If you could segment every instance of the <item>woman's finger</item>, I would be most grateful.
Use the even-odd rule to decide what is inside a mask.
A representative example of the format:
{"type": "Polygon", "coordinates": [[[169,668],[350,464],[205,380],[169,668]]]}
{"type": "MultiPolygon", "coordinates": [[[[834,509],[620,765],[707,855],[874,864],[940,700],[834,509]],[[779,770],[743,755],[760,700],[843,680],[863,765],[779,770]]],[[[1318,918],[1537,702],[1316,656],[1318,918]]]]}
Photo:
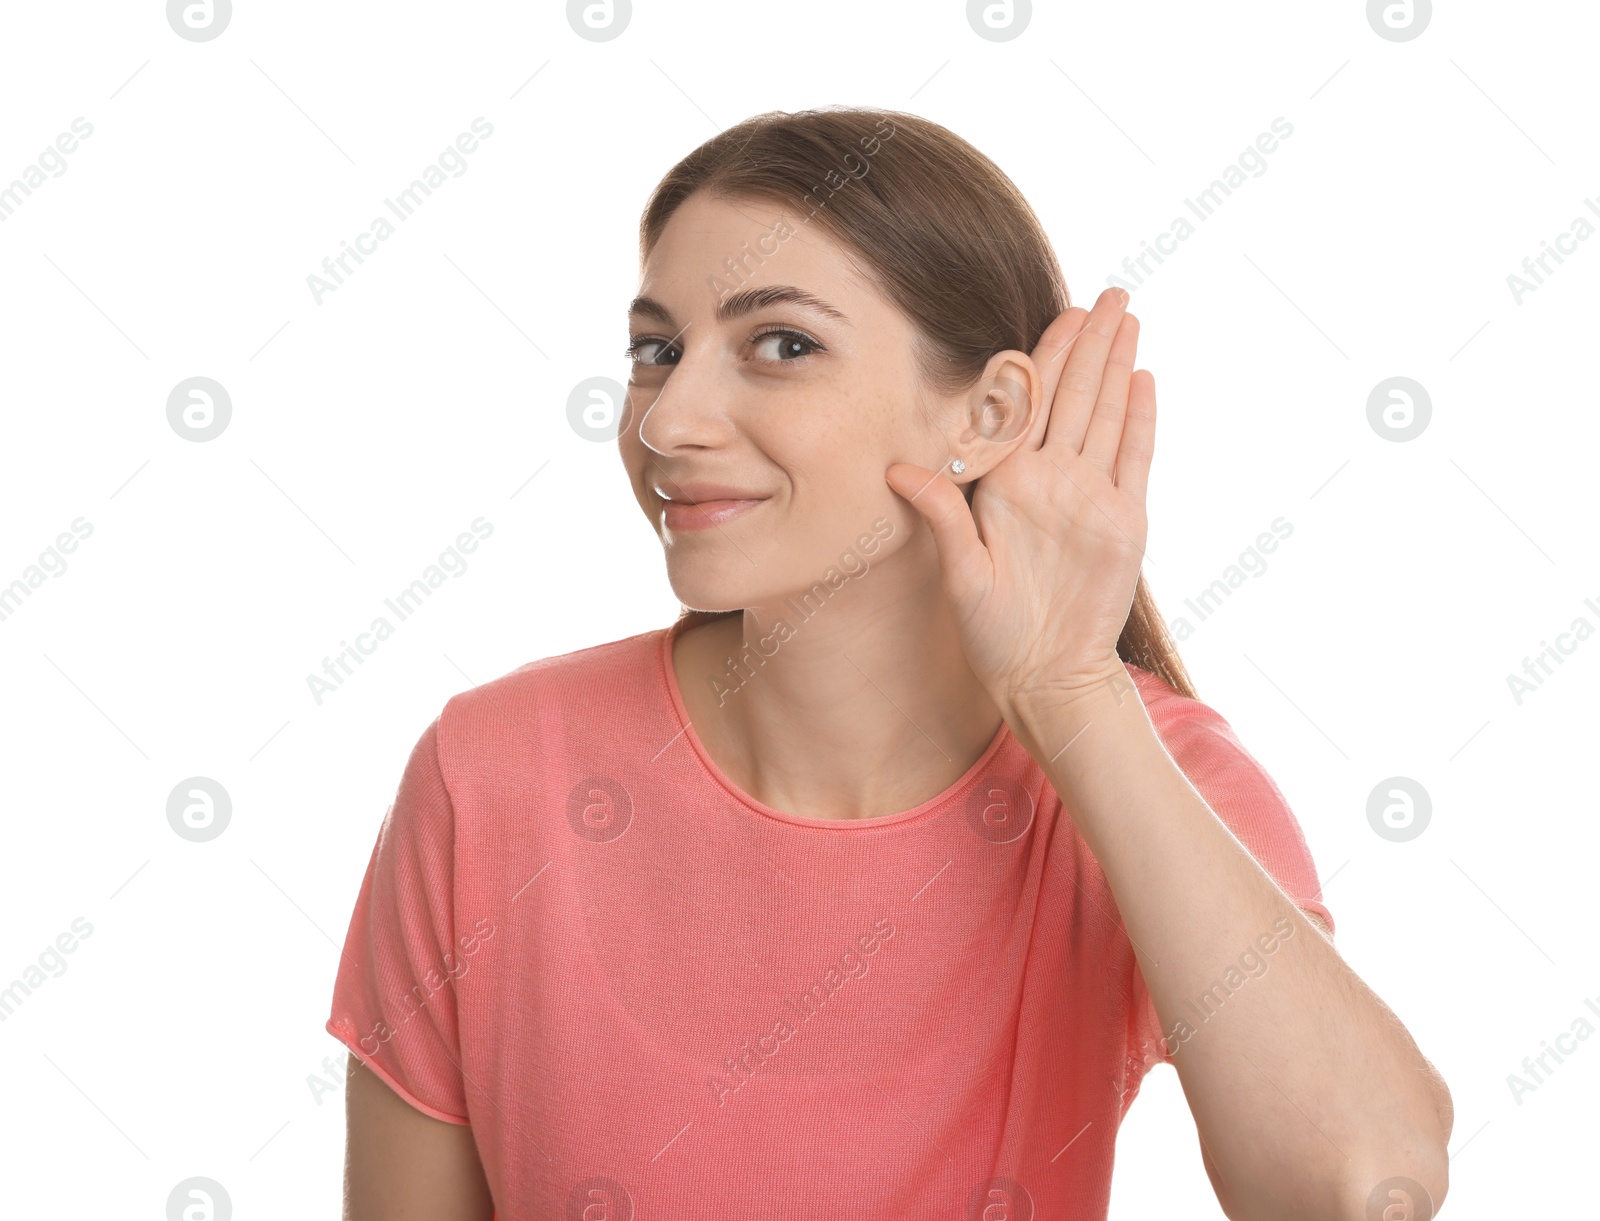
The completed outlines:
{"type": "Polygon", "coordinates": [[[1131,375],[1127,414],[1116,458],[1115,483],[1139,504],[1144,502],[1153,453],[1156,423],[1156,399],[1153,375],[1147,370],[1137,370],[1131,375]]]}
{"type": "Polygon", "coordinates": [[[931,528],[940,559],[944,586],[953,603],[963,612],[969,610],[974,600],[986,595],[992,582],[992,561],[981,540],[971,509],[959,487],[941,472],[933,472],[911,463],[894,463],[886,469],[886,481],[895,492],[911,503],[931,528]]]}
{"type": "Polygon", "coordinates": [[[1036,450],[1043,446],[1051,413],[1051,406],[1066,363],[1088,317],[1088,310],[1074,306],[1060,313],[1043,334],[1031,355],[1040,371],[1042,382],[1042,398],[1022,448],[1036,450]]]}
{"type": "Polygon", "coordinates": [[[1084,458],[1109,479],[1116,464],[1128,409],[1129,384],[1135,361],[1139,324],[1133,315],[1124,313],[1105,360],[1102,378],[1081,451],[1084,458]]]}
{"type": "Polygon", "coordinates": [[[1108,354],[1125,310],[1126,290],[1108,288],[1099,296],[1070,352],[1050,406],[1050,417],[1044,447],[1069,449],[1075,454],[1081,452],[1090,419],[1096,404],[1108,354]]]}

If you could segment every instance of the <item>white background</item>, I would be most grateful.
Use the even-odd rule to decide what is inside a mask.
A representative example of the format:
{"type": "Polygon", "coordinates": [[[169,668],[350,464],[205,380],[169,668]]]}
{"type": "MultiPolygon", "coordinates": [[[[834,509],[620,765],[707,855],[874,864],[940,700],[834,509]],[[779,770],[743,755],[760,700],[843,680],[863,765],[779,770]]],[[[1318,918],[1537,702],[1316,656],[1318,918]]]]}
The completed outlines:
{"type": "MultiPolygon", "coordinates": [[[[1395,1010],[1452,1087],[1450,1216],[1527,1216],[1591,1196],[1600,1037],[1517,1102],[1506,1079],[1600,997],[1593,903],[1596,637],[1518,704],[1506,678],[1580,616],[1598,628],[1592,363],[1600,241],[1586,241],[1519,303],[1506,280],[1598,198],[1591,5],[1449,4],[1410,42],[1379,38],[1360,4],[1042,5],[1019,38],[980,39],[959,3],[638,4],[622,37],[596,44],[575,35],[560,4],[239,4],[221,37],[197,44],[174,34],[159,2],[7,6],[0,34],[0,184],[20,175],[80,115],[94,131],[1,225],[0,585],[18,578],[76,517],[94,532],[0,627],[0,725],[8,759],[0,984],[19,976],[80,915],[94,931],[0,1026],[7,1206],[18,1215],[163,1217],[171,1187],[194,1174],[224,1183],[239,1218],[337,1215],[344,1100],[309,1084],[342,1049],[324,1030],[338,954],[362,872],[411,744],[450,695],[533,660],[663,626],[679,610],[614,451],[568,427],[566,395],[584,377],[626,378],[624,309],[637,284],[637,221],[649,190],[672,163],[721,128],[761,111],[851,102],[911,110],[945,124],[996,161],[1040,212],[1081,303],[1281,115],[1294,133],[1133,295],[1162,408],[1147,575],[1169,620],[1281,515],[1294,533],[1181,647],[1201,691],[1278,781],[1306,831],[1348,961],[1395,1010]],[[495,526],[470,563],[318,706],[305,680],[480,515],[495,526]],[[319,305],[305,281],[480,115],[495,132],[395,235],[319,305]],[[167,825],[168,792],[197,774],[222,783],[234,806],[224,835],[192,844],[167,825]],[[216,440],[194,444],[168,426],[168,391],[197,374],[227,387],[234,415],[216,440]],[[1421,837],[1389,843],[1367,824],[1368,792],[1396,774],[1424,785],[1434,813],[1421,837]],[[1396,374],[1426,386],[1434,414],[1419,438],[1397,444],[1368,425],[1368,392],[1396,374]]],[[[1219,1217],[1175,1072],[1156,1069],[1121,1132],[1111,1215],[1219,1217]]]]}

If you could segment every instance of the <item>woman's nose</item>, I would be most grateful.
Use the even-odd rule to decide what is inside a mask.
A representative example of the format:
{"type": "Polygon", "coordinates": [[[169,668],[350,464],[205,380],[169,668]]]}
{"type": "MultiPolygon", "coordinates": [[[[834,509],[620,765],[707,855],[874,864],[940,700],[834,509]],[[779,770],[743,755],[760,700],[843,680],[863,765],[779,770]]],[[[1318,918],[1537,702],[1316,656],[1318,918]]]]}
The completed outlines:
{"type": "Polygon", "coordinates": [[[714,448],[727,442],[736,432],[728,410],[728,387],[719,384],[719,374],[709,361],[684,358],[659,387],[644,387],[630,384],[629,395],[632,408],[643,413],[639,423],[639,438],[645,446],[658,454],[669,455],[687,448],[714,448]]]}

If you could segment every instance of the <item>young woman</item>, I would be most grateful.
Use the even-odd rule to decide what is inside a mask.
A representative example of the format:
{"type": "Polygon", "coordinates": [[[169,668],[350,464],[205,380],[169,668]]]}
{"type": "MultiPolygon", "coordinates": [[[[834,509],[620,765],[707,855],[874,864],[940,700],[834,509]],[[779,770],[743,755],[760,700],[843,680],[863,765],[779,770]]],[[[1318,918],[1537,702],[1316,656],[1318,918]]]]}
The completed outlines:
{"type": "Polygon", "coordinates": [[[642,284],[630,312],[632,372],[619,452],[687,614],[673,626],[531,664],[451,699],[418,741],[379,837],[353,916],[327,1028],[350,1047],[347,1218],[450,1218],[1104,1218],[1117,1128],[1150,1065],[1175,1064],[1222,1209],[1233,1218],[1429,1218],[1445,1194],[1451,1106],[1447,1088],[1391,1012],[1340,959],[1306,843],[1278,788],[1188,682],[1140,574],[1155,420],[1154,381],[1134,364],[1138,328],[1119,289],[1074,308],[1037,217],[998,168],[945,128],[900,112],[836,108],[756,117],[715,137],[670,170],[641,220],[642,284]]]}

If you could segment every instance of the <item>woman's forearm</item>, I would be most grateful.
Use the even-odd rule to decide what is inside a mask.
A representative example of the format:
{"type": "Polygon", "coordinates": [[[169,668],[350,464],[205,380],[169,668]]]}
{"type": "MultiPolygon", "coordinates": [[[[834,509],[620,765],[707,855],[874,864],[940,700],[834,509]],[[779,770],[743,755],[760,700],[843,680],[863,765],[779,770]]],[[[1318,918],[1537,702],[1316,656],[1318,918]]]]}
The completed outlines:
{"type": "Polygon", "coordinates": [[[1222,823],[1167,753],[1126,670],[1070,698],[1006,711],[1015,734],[1043,768],[1105,874],[1147,983],[1208,1156],[1221,1200],[1231,1217],[1363,1217],[1369,1193],[1381,1182],[1398,1176],[1417,1181],[1439,1205],[1447,1187],[1450,1102],[1443,1083],[1400,1023],[1222,823]],[[1242,957],[1268,965],[1225,996],[1206,994],[1242,957]]]}

